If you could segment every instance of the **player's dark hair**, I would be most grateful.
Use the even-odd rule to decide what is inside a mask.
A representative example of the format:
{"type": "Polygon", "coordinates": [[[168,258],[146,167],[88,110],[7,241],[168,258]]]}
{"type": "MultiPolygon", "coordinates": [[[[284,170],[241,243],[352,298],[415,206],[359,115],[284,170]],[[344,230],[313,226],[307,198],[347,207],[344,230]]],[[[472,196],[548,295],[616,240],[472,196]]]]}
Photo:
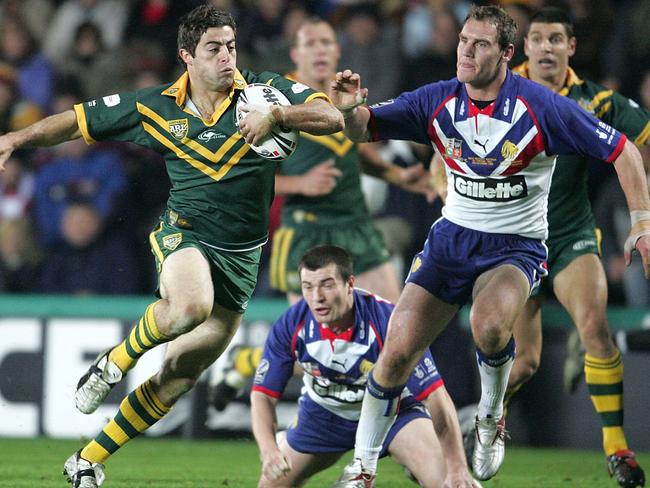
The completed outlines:
{"type": "Polygon", "coordinates": [[[498,6],[479,6],[473,5],[465,18],[465,23],[471,19],[483,22],[487,22],[495,26],[497,33],[497,39],[500,49],[505,50],[510,45],[514,44],[516,36],[517,28],[516,22],[511,18],[505,10],[498,6]]]}
{"type": "Polygon", "coordinates": [[[334,263],[338,272],[343,281],[347,281],[353,273],[353,268],[352,259],[346,250],[340,247],[331,245],[320,245],[312,248],[305,252],[300,261],[298,267],[299,274],[305,269],[315,271],[334,263]]]}
{"type": "MultiPolygon", "coordinates": [[[[181,18],[179,27],[177,40],[178,50],[184,49],[194,56],[196,53],[196,48],[202,35],[210,28],[231,27],[236,35],[236,25],[232,16],[226,12],[209,5],[202,5],[195,8],[181,18]]],[[[186,65],[178,55],[183,66],[186,65]]]]}
{"type": "Polygon", "coordinates": [[[548,6],[550,7],[545,7],[540,10],[531,17],[529,25],[533,23],[559,23],[564,26],[567,36],[570,38],[574,37],[574,26],[567,12],[558,7],[548,6]]]}

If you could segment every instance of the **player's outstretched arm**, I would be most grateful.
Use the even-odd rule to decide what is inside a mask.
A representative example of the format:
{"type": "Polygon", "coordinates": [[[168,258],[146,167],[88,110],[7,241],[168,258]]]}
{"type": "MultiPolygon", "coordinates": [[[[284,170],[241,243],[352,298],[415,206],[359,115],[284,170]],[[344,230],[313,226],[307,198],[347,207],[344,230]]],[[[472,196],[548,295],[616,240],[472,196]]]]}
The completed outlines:
{"type": "Polygon", "coordinates": [[[625,195],[630,212],[632,227],[628,238],[625,243],[624,250],[626,264],[630,264],[632,251],[636,249],[641,257],[646,278],[650,278],[650,197],[648,191],[648,184],[641,156],[635,145],[627,140],[623,149],[614,163],[620,183],[625,195]]]}
{"type": "Polygon", "coordinates": [[[356,142],[366,142],[370,140],[370,136],[367,126],[370,116],[369,110],[362,106],[365,102],[367,98],[368,92],[367,88],[361,88],[361,84],[360,75],[348,69],[336,74],[335,79],[331,82],[329,95],[334,105],[341,113],[345,121],[345,133],[347,137],[356,142]]]}
{"type": "Polygon", "coordinates": [[[305,103],[289,106],[271,105],[273,106],[248,104],[243,105],[241,109],[246,115],[240,123],[240,131],[247,143],[257,145],[269,134],[275,125],[279,125],[285,128],[298,130],[317,135],[331,134],[343,130],[344,126],[343,116],[335,107],[322,98],[317,98],[305,103]]]}
{"type": "Polygon", "coordinates": [[[458,419],[454,404],[443,385],[435,390],[423,401],[431,415],[436,433],[440,442],[445,457],[447,468],[447,475],[444,486],[446,488],[473,488],[473,479],[469,472],[466,461],[458,419]]]}
{"type": "Polygon", "coordinates": [[[0,137],[0,170],[4,170],[4,164],[14,151],[22,147],[32,147],[51,146],[66,141],[80,137],[81,133],[78,126],[75,112],[72,109],[64,112],[45,118],[21,130],[8,133],[0,137]]]}
{"type": "Polygon", "coordinates": [[[251,416],[253,433],[259,448],[262,461],[262,475],[271,481],[276,480],[284,476],[291,468],[289,463],[280,450],[277,444],[275,436],[277,430],[276,407],[278,400],[260,392],[254,391],[250,395],[251,403],[251,416]]]}

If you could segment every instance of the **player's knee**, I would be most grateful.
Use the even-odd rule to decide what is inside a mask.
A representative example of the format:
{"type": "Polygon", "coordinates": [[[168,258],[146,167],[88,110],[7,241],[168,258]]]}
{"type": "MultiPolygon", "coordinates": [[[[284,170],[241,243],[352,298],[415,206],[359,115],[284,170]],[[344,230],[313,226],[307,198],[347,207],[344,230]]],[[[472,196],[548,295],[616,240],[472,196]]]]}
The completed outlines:
{"type": "Polygon", "coordinates": [[[490,316],[481,316],[477,314],[471,314],[470,321],[473,335],[477,344],[482,351],[488,354],[499,352],[512,334],[503,325],[501,321],[490,316]]]}
{"type": "Polygon", "coordinates": [[[175,305],[172,303],[170,314],[171,314],[171,335],[176,336],[186,333],[193,329],[198,325],[206,321],[210,314],[211,310],[211,305],[200,301],[194,301],[175,305]]]}

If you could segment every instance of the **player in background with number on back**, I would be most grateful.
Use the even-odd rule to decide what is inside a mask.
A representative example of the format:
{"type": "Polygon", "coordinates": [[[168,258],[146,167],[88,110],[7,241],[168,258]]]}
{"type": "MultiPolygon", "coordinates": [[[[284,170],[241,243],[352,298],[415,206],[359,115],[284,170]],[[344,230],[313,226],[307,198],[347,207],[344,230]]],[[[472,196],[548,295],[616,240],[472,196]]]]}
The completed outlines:
{"type": "Polygon", "coordinates": [[[547,250],[543,241],[547,236],[546,201],[557,154],[582,154],[614,163],[629,206],[633,225],[627,248],[628,255],[635,247],[641,254],[646,272],[650,274],[650,199],[641,156],[626,136],[590,115],[570,101],[537,84],[513,74],[506,67],[514,52],[515,22],[497,6],[475,7],[471,7],[459,37],[457,52],[457,78],[423,86],[392,101],[368,108],[362,105],[368,89],[362,88],[359,75],[347,70],[337,74],[329,96],[346,118],[346,134],[353,140],[405,139],[432,145],[445,162],[449,185],[443,218],[434,223],[422,252],[415,257],[404,289],[392,315],[384,347],[368,379],[355,445],[355,458],[335,487],[373,487],[377,457],[395,414],[397,400],[417,360],[462,305],[471,299],[470,323],[477,350],[477,358],[482,390],[476,418],[476,444],[471,461],[475,477],[483,481],[495,476],[505,456],[505,420],[503,416],[503,401],[515,354],[512,325],[546,271],[547,250]]]}
{"type": "Polygon", "coordinates": [[[342,130],[342,115],[327,101],[326,95],[309,90],[292,91],[295,83],[273,73],[257,74],[236,68],[235,23],[230,15],[209,6],[199,6],[182,18],[178,37],[179,57],[186,70],[176,82],[131,93],[113,95],[75,106],[75,110],[51,116],[21,131],[0,136],[0,164],[5,162],[13,150],[23,146],[47,146],[83,136],[89,144],[96,140],[130,141],[163,153],[172,185],[166,211],[149,238],[159,271],[160,299],[150,305],[124,341],[99,356],[78,384],[75,400],[78,409],[85,413],[94,412],[115,385],[147,350],[164,343],[168,344],[161,370],[123,399],[117,414],[95,438],[66,461],[64,469],[74,488],[94,488],[104,481],[103,462],[125,443],[145,430],[165,415],[180,396],[193,387],[203,370],[217,359],[237,329],[256,282],[261,247],[267,240],[268,211],[273,195],[275,165],[254,153],[249,145],[261,142],[280,120],[285,127],[322,135],[342,130]],[[244,106],[248,115],[240,124],[241,135],[235,126],[234,107],[239,94],[249,82],[269,83],[284,93],[294,105],[273,110],[268,106],[244,106]],[[207,132],[216,133],[219,137],[200,137],[207,132]]]}
{"type": "MultiPolygon", "coordinates": [[[[272,287],[287,294],[290,305],[301,299],[300,281],[296,271],[299,260],[306,250],[316,245],[329,244],[340,246],[352,255],[357,286],[395,303],[401,290],[401,284],[381,236],[374,226],[365,202],[361,187],[361,171],[413,192],[423,193],[431,201],[434,197],[429,175],[420,164],[405,168],[385,162],[371,144],[355,144],[341,132],[319,136],[303,133],[295,153],[280,165],[275,180],[276,194],[287,195],[282,210],[282,223],[273,236],[270,274],[272,287]]],[[[286,76],[297,82],[297,86],[322,91],[327,89],[336,72],[340,51],[334,29],[325,20],[315,17],[305,20],[297,30],[290,55],[297,68],[286,76]]],[[[260,361],[262,349],[236,345],[229,353],[229,362],[221,379],[210,391],[211,403],[220,411],[246,384],[260,361]]]]}
{"type": "MultiPolygon", "coordinates": [[[[388,320],[394,305],[355,287],[351,256],[341,247],[326,245],[309,249],[298,263],[303,298],[287,310],[273,326],[266,341],[263,357],[257,370],[251,398],[253,431],[262,456],[262,473],[258,486],[262,488],[300,487],[308,478],[334,464],[344,453],[352,448],[368,372],[372,368],[386,336],[388,320]],[[288,381],[293,376],[294,364],[298,364],[303,372],[304,393],[299,401],[297,422],[277,441],[275,408],[288,381]]],[[[400,412],[388,436],[382,454],[390,454],[396,461],[405,466],[423,487],[472,488],[473,483],[467,467],[454,406],[444,386],[431,355],[427,352],[417,365],[400,400],[400,412]],[[437,415],[429,416],[422,404],[437,415]]]]}

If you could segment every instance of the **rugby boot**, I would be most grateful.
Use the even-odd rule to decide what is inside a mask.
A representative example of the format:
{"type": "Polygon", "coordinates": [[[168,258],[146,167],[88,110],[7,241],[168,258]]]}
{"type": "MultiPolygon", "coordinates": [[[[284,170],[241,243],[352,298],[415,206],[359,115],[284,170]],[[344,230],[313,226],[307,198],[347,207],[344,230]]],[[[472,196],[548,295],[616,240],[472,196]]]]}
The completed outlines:
{"type": "Polygon", "coordinates": [[[213,385],[209,387],[208,394],[208,402],[218,411],[222,411],[226,408],[228,404],[236,398],[248,382],[248,378],[241,374],[235,367],[235,358],[239,351],[246,346],[233,346],[229,352],[227,358],[227,362],[223,369],[220,379],[213,385]]]}
{"type": "Polygon", "coordinates": [[[103,464],[97,463],[92,463],[80,457],[80,451],[77,451],[65,461],[63,473],[66,477],[68,482],[72,484],[72,488],[98,488],[104,481],[105,477],[103,464]]]}
{"type": "Polygon", "coordinates": [[[375,475],[367,471],[363,467],[360,458],[356,458],[345,467],[341,476],[333,486],[332,488],[374,488],[375,484],[375,475]]]}
{"type": "Polygon", "coordinates": [[[93,413],[104,401],[112,389],[123,378],[123,373],[116,364],[108,360],[108,356],[110,349],[101,353],[92,364],[87,371],[80,379],[77,385],[75,396],[75,404],[77,409],[85,414],[93,413]]]}
{"type": "Polygon", "coordinates": [[[643,470],[636,461],[634,452],[627,450],[620,450],[607,457],[607,465],[610,476],[614,478],[620,487],[630,488],[645,487],[645,475],[643,470]]]}
{"type": "Polygon", "coordinates": [[[505,428],[505,417],[502,416],[498,421],[490,417],[483,419],[476,417],[475,424],[475,433],[476,439],[472,459],[472,467],[475,477],[481,481],[489,480],[497,473],[503,461],[505,453],[505,439],[507,435],[505,428]]]}

